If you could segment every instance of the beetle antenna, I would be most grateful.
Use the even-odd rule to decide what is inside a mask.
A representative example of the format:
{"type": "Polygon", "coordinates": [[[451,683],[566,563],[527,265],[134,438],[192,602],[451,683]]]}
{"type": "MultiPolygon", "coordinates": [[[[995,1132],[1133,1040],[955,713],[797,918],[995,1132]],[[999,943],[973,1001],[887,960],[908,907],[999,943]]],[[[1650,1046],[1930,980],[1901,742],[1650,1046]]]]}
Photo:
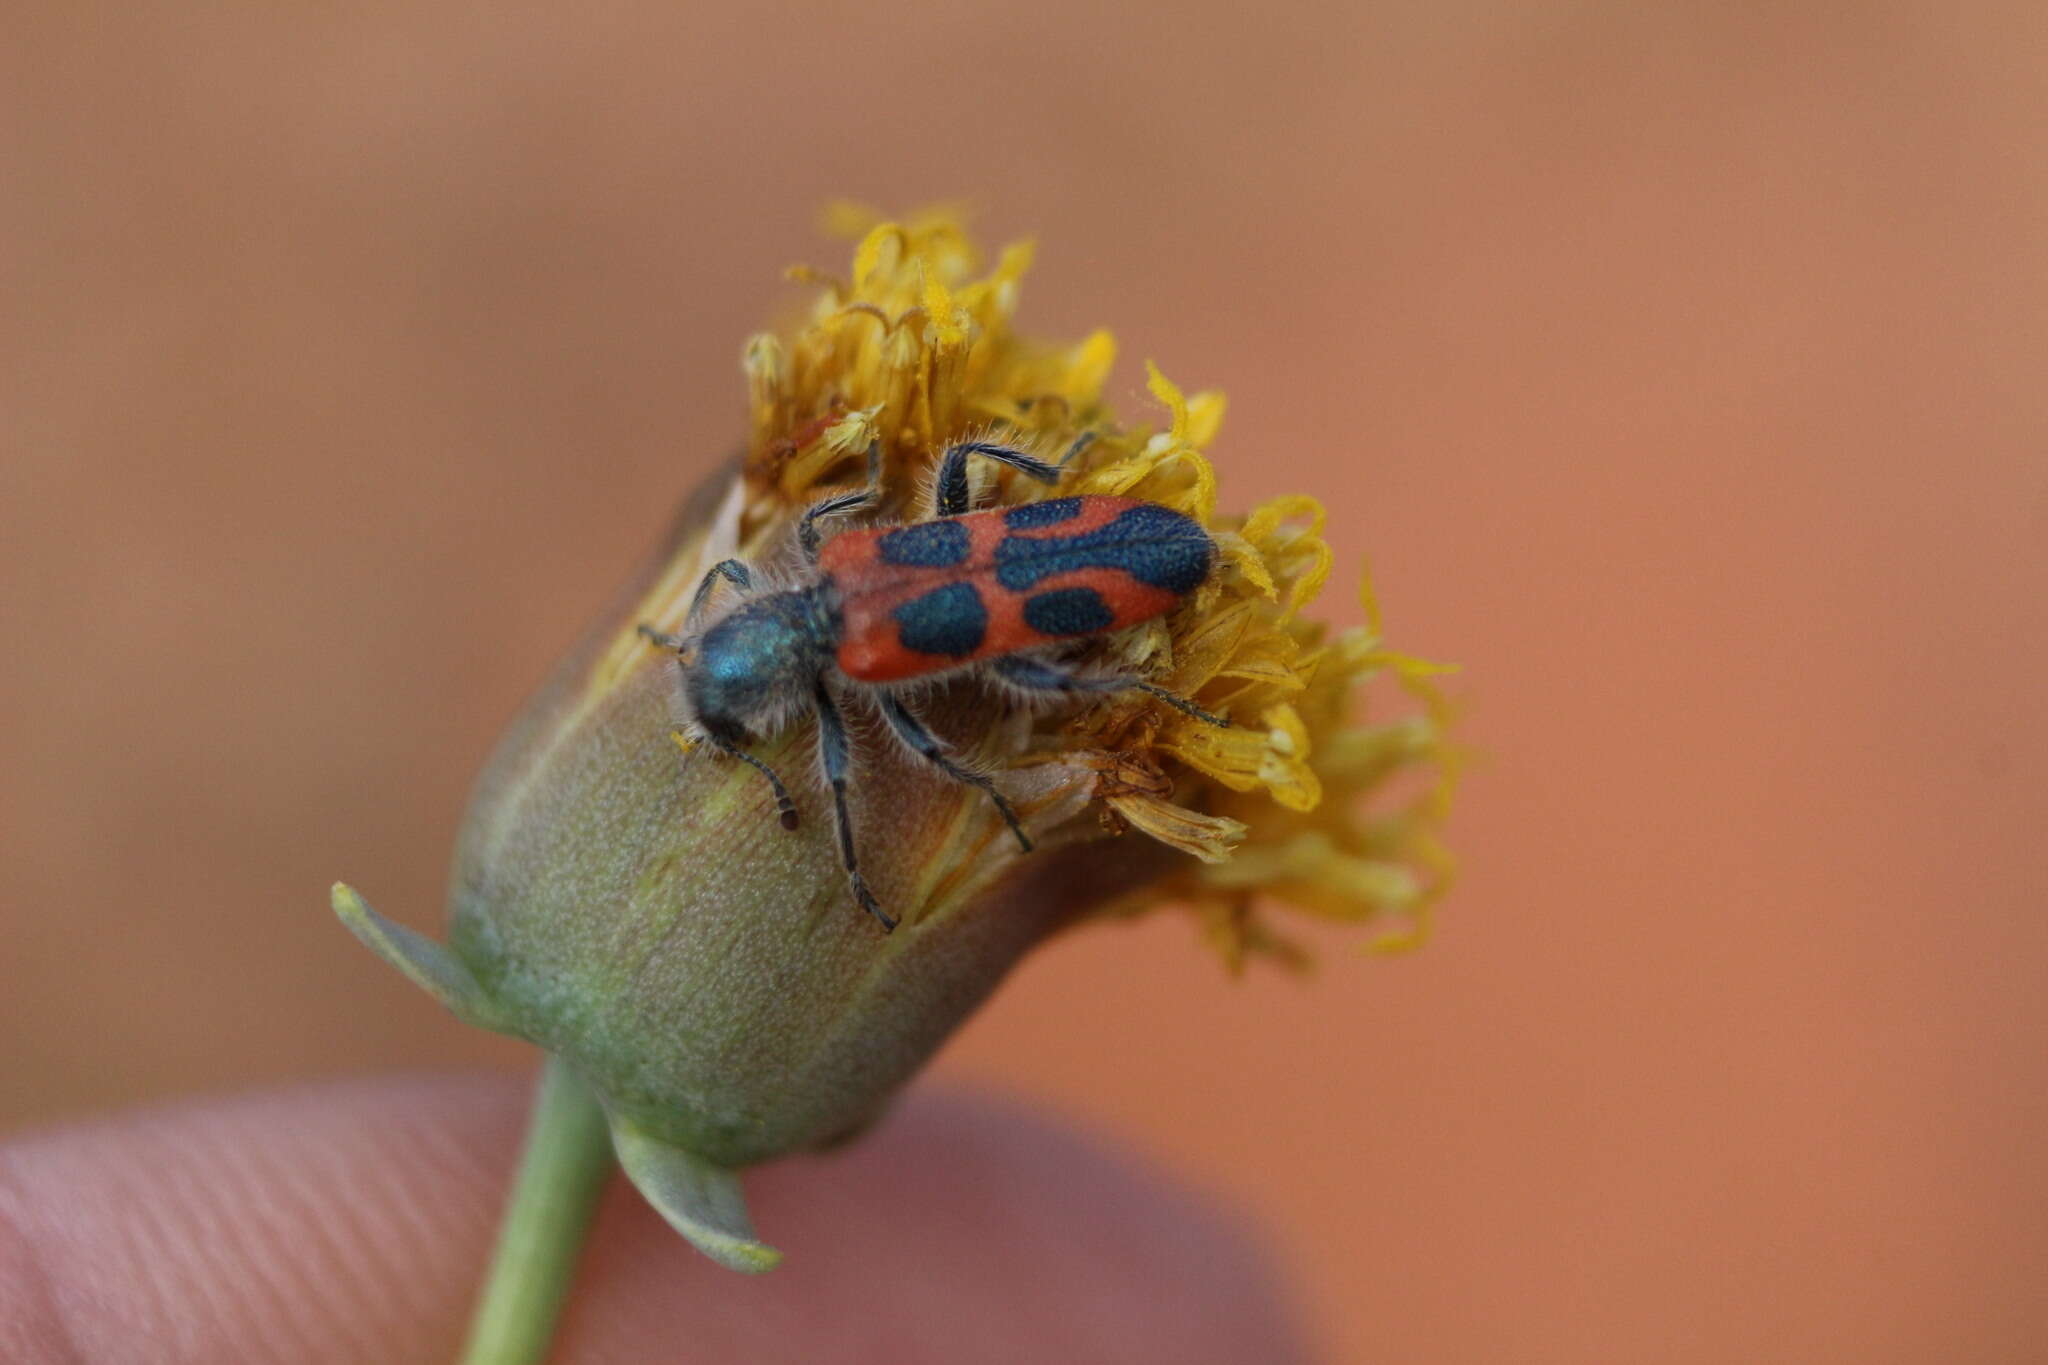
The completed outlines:
{"type": "Polygon", "coordinates": [[[1229,728],[1229,721],[1225,718],[1211,713],[1197,706],[1186,698],[1147,682],[1133,680],[1123,684],[1154,697],[1195,719],[1220,728],[1229,728]]]}
{"type": "Polygon", "coordinates": [[[1082,432],[1069,447],[1058,463],[1057,468],[1063,470],[1069,465],[1097,439],[1098,433],[1092,430],[1082,432]]]}

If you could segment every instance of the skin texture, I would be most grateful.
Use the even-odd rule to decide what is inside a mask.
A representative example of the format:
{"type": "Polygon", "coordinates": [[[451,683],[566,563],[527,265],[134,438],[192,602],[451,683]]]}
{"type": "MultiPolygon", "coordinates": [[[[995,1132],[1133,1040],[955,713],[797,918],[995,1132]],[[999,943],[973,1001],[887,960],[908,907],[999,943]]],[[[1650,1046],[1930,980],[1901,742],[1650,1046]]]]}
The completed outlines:
{"type": "MultiPolygon", "coordinates": [[[[750,1185],[758,1219],[791,1256],[776,1274],[749,1280],[718,1270],[678,1240],[620,1181],[607,1193],[557,1345],[560,1364],[755,1359],[916,1362],[961,1360],[964,1342],[978,1361],[1292,1362],[1307,1358],[1263,1260],[1237,1224],[1135,1165],[1028,1115],[974,1100],[917,1097],[856,1150],[764,1169],[750,1185]]],[[[0,1150],[0,1360],[37,1365],[293,1360],[308,1365],[443,1363],[455,1354],[517,1145],[528,1082],[511,1076],[373,1078],[135,1114],[18,1141],[0,1150]]]]}

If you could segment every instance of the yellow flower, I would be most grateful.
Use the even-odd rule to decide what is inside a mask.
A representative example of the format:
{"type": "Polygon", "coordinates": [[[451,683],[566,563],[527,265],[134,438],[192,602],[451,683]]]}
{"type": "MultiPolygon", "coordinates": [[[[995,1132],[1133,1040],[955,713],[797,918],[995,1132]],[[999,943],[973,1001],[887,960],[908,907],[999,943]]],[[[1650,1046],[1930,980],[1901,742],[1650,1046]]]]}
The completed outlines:
{"type": "MultiPolygon", "coordinates": [[[[1145,498],[1197,518],[1222,548],[1222,569],[1173,615],[1104,643],[1105,656],[1233,720],[1221,730],[1132,692],[1039,723],[1009,764],[1086,774],[1099,830],[1135,830],[1199,859],[1115,908],[1118,913],[1169,903],[1192,908],[1229,963],[1262,951],[1293,962],[1299,955],[1262,923],[1261,901],[1276,901],[1326,918],[1378,926],[1377,948],[1413,945],[1427,933],[1429,910],[1449,884],[1451,863],[1438,839],[1455,775],[1447,705],[1431,679],[1445,669],[1386,649],[1369,585],[1363,591],[1370,624],[1333,635],[1303,616],[1333,569],[1322,506],[1310,496],[1280,497],[1241,516],[1220,515],[1210,450],[1220,435],[1226,400],[1216,391],[1186,395],[1148,362],[1149,391],[1166,413],[1163,425],[1121,424],[1102,398],[1118,349],[1106,330],[1064,345],[1021,338],[1011,325],[1033,248],[1012,244],[988,272],[956,215],[939,211],[898,223],[847,205],[830,211],[831,225],[860,237],[846,278],[798,267],[791,277],[820,287],[800,325],[750,340],[742,353],[752,401],[741,546],[765,550],[793,514],[829,485],[857,481],[869,439],[880,439],[900,509],[950,441],[992,430],[1035,449],[1062,453],[1084,434],[1093,437],[1056,489],[1002,471],[987,475],[986,497],[1006,504],[1089,492],[1145,498]],[[1364,690],[1378,677],[1391,678],[1416,709],[1383,721],[1364,716],[1364,690]],[[1373,809],[1409,773],[1424,775],[1394,806],[1373,809]]],[[[647,620],[679,623],[698,564],[643,602],[647,620]]]]}

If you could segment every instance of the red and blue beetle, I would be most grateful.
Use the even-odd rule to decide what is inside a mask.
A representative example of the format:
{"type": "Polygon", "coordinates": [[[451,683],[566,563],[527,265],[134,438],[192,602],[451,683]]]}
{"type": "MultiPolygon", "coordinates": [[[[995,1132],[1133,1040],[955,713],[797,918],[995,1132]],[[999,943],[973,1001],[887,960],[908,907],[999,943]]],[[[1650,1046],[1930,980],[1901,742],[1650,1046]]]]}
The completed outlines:
{"type": "Polygon", "coordinates": [[[1032,846],[1010,805],[986,775],[958,764],[898,695],[904,683],[977,667],[1025,694],[1076,694],[1137,689],[1207,723],[1227,724],[1185,699],[1139,679],[1081,673],[1060,658],[1062,646],[1163,615],[1208,579],[1218,557],[1215,543],[1197,521],[1151,501],[1098,495],[1064,497],[971,512],[967,461],[980,455],[1050,486],[1091,437],[1083,435],[1056,466],[1009,445],[977,439],[951,445],[940,461],[931,520],[820,535],[819,519],[865,510],[879,502],[879,446],[870,446],[868,487],[817,501],[800,518],[796,539],[809,572],[802,586],[748,596],[708,626],[701,623],[718,579],[751,593],[754,577],[740,559],[725,559],[707,573],[676,636],[642,625],[639,632],[679,655],[681,693],[690,733],[760,771],[772,787],[783,826],[797,828],[797,808],[777,773],[742,747],[807,711],[816,716],[820,762],[833,793],[840,853],[855,898],[887,931],[895,927],[860,875],[846,798],[850,748],[840,704],[847,693],[868,698],[901,744],[949,778],[985,791],[1026,853],[1032,846]]]}

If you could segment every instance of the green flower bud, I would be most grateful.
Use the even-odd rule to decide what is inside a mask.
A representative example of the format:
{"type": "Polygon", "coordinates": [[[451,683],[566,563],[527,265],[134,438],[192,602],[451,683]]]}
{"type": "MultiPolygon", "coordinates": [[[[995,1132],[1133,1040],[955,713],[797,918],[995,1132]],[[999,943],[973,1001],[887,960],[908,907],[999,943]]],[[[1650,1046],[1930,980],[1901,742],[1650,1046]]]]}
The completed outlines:
{"type": "MultiPolygon", "coordinates": [[[[1039,764],[1004,785],[1043,843],[1025,857],[989,817],[981,792],[946,780],[878,744],[864,746],[850,804],[867,880],[904,923],[888,934],[848,896],[825,793],[804,784],[810,728],[795,725],[756,752],[790,777],[804,819],[787,831],[760,776],[704,746],[685,753],[672,743],[677,661],[642,641],[633,665],[605,678],[607,654],[638,622],[620,615],[602,623],[514,724],[477,785],[457,850],[451,887],[452,937],[446,949],[378,916],[349,888],[336,888],[336,908],[364,941],[469,1022],[530,1040],[568,1062],[605,1107],[623,1166],[654,1204],[713,1257],[741,1269],[767,1268],[774,1256],[753,1241],[730,1171],[856,1134],[1029,948],[1067,921],[1156,877],[1175,855],[1158,845],[1063,838],[1057,827],[1085,804],[1087,773],[1067,765],[1039,764]]],[[[701,559],[705,513],[727,499],[729,474],[691,503],[683,536],[627,599],[636,605],[671,563],[701,559]]],[[[954,735],[972,724],[973,689],[925,709],[934,730],[954,735]]]]}

